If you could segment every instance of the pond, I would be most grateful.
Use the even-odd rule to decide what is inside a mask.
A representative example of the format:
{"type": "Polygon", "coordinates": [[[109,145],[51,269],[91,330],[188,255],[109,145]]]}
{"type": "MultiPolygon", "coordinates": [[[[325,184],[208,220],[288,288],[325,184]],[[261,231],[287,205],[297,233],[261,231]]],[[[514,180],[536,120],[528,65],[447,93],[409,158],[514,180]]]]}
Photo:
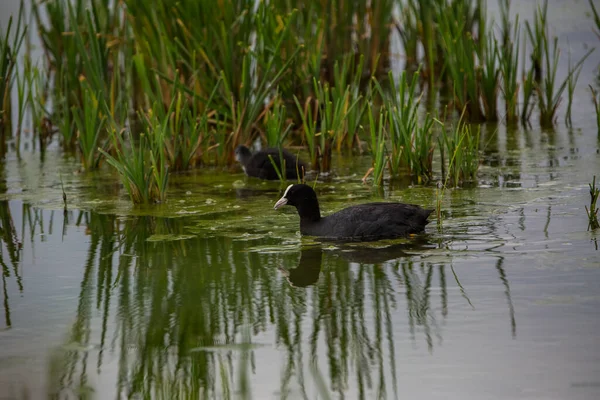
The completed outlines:
{"type": "MultiPolygon", "coordinates": [[[[483,127],[484,157],[476,185],[446,191],[441,227],[432,216],[424,234],[407,239],[360,244],[320,242],[300,237],[298,217],[294,209],[272,210],[286,185],[245,177],[240,168],[193,170],[172,176],[167,203],[154,206],[131,206],[116,175],[108,171],[78,174],[79,163],[52,146],[42,154],[27,141],[19,154],[10,151],[0,165],[0,228],[3,306],[0,315],[0,398],[269,398],[600,399],[600,256],[597,231],[588,230],[589,185],[594,174],[600,179],[600,144],[587,85],[597,79],[600,52],[596,51],[585,65],[576,92],[572,129],[565,128],[561,119],[554,130],[508,129],[503,125],[483,127]],[[67,209],[63,209],[63,187],[67,198],[67,209]]],[[[333,176],[318,179],[317,190],[324,215],[349,205],[384,199],[434,207],[436,187],[390,183],[378,192],[360,181],[371,164],[370,156],[334,156],[333,176]]],[[[574,57],[596,39],[570,19],[561,38],[582,38],[574,48],[574,57]]],[[[566,18],[557,0],[552,23],[566,18]]]]}
{"type": "MultiPolygon", "coordinates": [[[[293,210],[272,210],[283,187],[244,177],[240,170],[229,173],[196,172],[175,177],[171,201],[161,207],[132,208],[125,197],[118,198],[113,179],[73,174],[74,164],[50,152],[42,162],[37,154],[8,158],[2,175],[6,193],[1,208],[4,317],[0,334],[1,386],[6,396],[40,398],[48,386],[52,393],[108,398],[123,396],[170,398],[252,394],[253,398],[380,397],[477,398],[596,398],[600,393],[600,353],[597,333],[600,328],[600,269],[597,232],[588,231],[584,205],[589,202],[589,174],[599,171],[598,140],[591,124],[579,130],[503,132],[490,145],[477,187],[450,191],[445,199],[443,229],[429,223],[425,234],[409,240],[359,245],[320,243],[298,237],[298,218],[293,210]],[[61,181],[61,175],[68,198],[79,209],[62,210],[61,181]]],[[[340,160],[337,178],[318,185],[323,213],[380,197],[358,179],[370,160],[349,165],[340,160]]],[[[386,198],[431,206],[435,200],[435,189],[426,187],[386,188],[386,198]]]]}

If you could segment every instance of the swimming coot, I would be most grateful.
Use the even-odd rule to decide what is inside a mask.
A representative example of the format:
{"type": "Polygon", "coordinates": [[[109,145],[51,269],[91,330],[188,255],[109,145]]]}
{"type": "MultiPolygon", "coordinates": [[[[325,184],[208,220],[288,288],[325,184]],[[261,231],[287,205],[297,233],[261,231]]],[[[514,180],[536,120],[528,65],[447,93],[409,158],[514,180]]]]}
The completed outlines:
{"type": "Polygon", "coordinates": [[[307,165],[296,156],[284,149],[281,149],[281,156],[285,163],[285,171],[282,171],[279,148],[269,148],[253,153],[245,145],[240,145],[235,150],[235,158],[241,164],[246,175],[267,180],[277,180],[279,177],[268,155],[270,155],[280,172],[285,174],[285,179],[298,179],[298,176],[303,177],[307,169],[307,165]]]}
{"type": "Polygon", "coordinates": [[[362,204],[349,207],[325,217],[321,217],[318,200],[315,192],[310,186],[302,184],[293,184],[287,188],[282,198],[276,202],[274,208],[277,209],[285,205],[295,206],[300,217],[300,231],[302,235],[316,236],[334,240],[369,241],[402,237],[421,232],[428,223],[427,218],[434,211],[430,209],[424,209],[417,205],[379,202],[362,204]]]}

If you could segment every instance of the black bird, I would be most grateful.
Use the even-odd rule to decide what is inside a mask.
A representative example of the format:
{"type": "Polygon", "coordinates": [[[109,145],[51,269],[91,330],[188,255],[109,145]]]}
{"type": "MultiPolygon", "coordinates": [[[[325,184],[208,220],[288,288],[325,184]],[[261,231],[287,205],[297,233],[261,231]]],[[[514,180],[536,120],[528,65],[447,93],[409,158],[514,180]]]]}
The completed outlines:
{"type": "Polygon", "coordinates": [[[352,206],[325,217],[321,217],[318,200],[315,192],[310,186],[302,184],[293,184],[287,188],[282,198],[276,202],[274,208],[277,209],[287,204],[295,206],[300,217],[300,231],[302,235],[322,237],[330,240],[371,241],[403,237],[424,231],[427,219],[434,209],[424,209],[419,206],[410,204],[376,202],[352,206]]]}
{"type": "Polygon", "coordinates": [[[267,180],[278,180],[279,178],[269,156],[270,155],[279,170],[286,179],[298,179],[298,175],[303,178],[308,166],[296,156],[284,149],[281,149],[281,157],[285,163],[285,171],[282,170],[282,163],[280,159],[280,150],[277,148],[269,148],[253,153],[244,145],[240,145],[235,150],[235,158],[241,164],[246,175],[267,180]]]}

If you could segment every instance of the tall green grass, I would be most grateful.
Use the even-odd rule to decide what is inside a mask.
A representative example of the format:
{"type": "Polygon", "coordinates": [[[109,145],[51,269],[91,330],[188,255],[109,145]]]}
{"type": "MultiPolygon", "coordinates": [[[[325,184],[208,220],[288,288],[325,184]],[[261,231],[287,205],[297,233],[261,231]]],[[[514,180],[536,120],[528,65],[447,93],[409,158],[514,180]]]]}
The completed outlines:
{"type": "MultiPolygon", "coordinates": [[[[433,176],[433,155],[437,144],[432,117],[421,109],[421,96],[427,85],[429,106],[436,104],[438,91],[441,108],[450,106],[455,117],[462,113],[465,122],[498,121],[504,113],[507,122],[528,124],[532,114],[538,110],[542,126],[554,125],[565,90],[570,105],[580,70],[589,53],[571,65],[565,81],[556,78],[560,49],[548,30],[547,3],[540,4],[532,21],[523,23],[510,15],[510,0],[500,0],[500,36],[488,19],[486,0],[369,1],[329,2],[273,0],[265,3],[246,0],[219,2],[204,0],[159,0],[151,4],[140,0],[57,0],[32,3],[32,12],[45,55],[39,65],[25,64],[24,72],[2,80],[1,92],[16,81],[18,131],[28,106],[31,111],[35,133],[42,149],[56,132],[65,152],[74,152],[87,170],[102,166],[105,152],[119,162],[118,153],[134,148],[154,157],[159,182],[164,172],[209,165],[227,166],[233,163],[235,146],[259,140],[268,146],[302,145],[307,148],[312,168],[323,173],[331,172],[333,156],[342,152],[362,151],[362,143],[376,144],[375,152],[386,149],[378,164],[385,163],[392,179],[408,174],[415,182],[428,182],[433,176]],[[392,28],[399,33],[404,49],[406,75],[398,82],[391,80],[389,47],[392,28]],[[149,132],[159,132],[163,155],[153,147],[156,140],[148,138],[149,132]],[[402,11],[397,21],[392,18],[395,6],[402,11]],[[381,115],[386,115],[381,130],[377,123],[381,115]],[[506,109],[498,110],[501,96],[506,109]]],[[[4,53],[13,55],[25,32],[24,14],[21,10],[16,35],[3,34],[4,53]]],[[[15,70],[16,57],[4,57],[0,63],[2,74],[15,70]]],[[[162,195],[132,196],[142,202],[162,195]]],[[[3,123],[11,112],[2,106],[3,123]]],[[[569,121],[570,106],[565,117],[569,121]]]]}
{"type": "MultiPolygon", "coordinates": [[[[0,31],[0,140],[3,144],[7,137],[12,136],[13,123],[12,118],[12,108],[11,99],[13,86],[17,75],[17,59],[27,31],[27,27],[24,21],[24,6],[22,2],[20,8],[15,20],[12,15],[9,18],[8,25],[0,31]]],[[[19,91],[21,91],[21,85],[19,85],[19,91]]]]}
{"type": "Polygon", "coordinates": [[[598,135],[600,138],[600,97],[597,92],[593,87],[593,86],[589,85],[592,97],[592,100],[594,107],[596,122],[597,127],[598,131],[598,135]]]}
{"type": "MultiPolygon", "coordinates": [[[[538,104],[540,115],[540,125],[543,127],[551,127],[555,125],[557,111],[562,99],[562,95],[567,87],[574,88],[581,68],[584,61],[595,49],[590,49],[573,67],[569,61],[569,70],[566,78],[561,82],[557,81],[557,75],[560,52],[558,45],[558,38],[554,38],[550,44],[547,32],[545,35],[541,35],[541,39],[535,39],[541,41],[541,80],[534,80],[534,85],[537,95],[538,104]]],[[[540,25],[547,29],[546,24],[546,14],[547,3],[546,1],[543,11],[537,15],[540,20],[540,25]]]]}
{"type": "MultiPolygon", "coordinates": [[[[486,42],[485,38],[477,38],[469,28],[469,18],[464,17],[469,14],[469,6],[463,2],[457,2],[457,6],[443,9],[438,12],[451,14],[439,17],[439,31],[443,45],[445,66],[448,70],[454,96],[453,100],[456,110],[466,109],[466,117],[469,121],[478,122],[483,122],[486,118],[481,102],[481,68],[478,62],[478,58],[497,54],[479,50],[479,46],[481,42],[486,42]],[[479,39],[480,43],[475,40],[479,39]]],[[[484,59],[481,64],[489,65],[484,59]]],[[[486,75],[492,72],[488,71],[486,75]]]]}
{"type": "Polygon", "coordinates": [[[513,124],[518,122],[518,108],[520,85],[518,78],[519,57],[520,43],[520,32],[519,15],[515,16],[513,25],[510,14],[510,0],[503,0],[499,2],[501,14],[502,42],[498,50],[498,60],[500,68],[501,78],[501,87],[505,108],[505,118],[508,124],[513,124]]]}
{"type": "MultiPolygon", "coordinates": [[[[117,125],[113,123],[110,133],[113,145],[112,154],[101,148],[97,150],[103,154],[109,164],[117,171],[124,186],[133,204],[147,204],[164,202],[166,198],[169,177],[168,173],[169,169],[164,149],[168,130],[168,119],[160,119],[150,110],[149,114],[140,116],[143,128],[142,132],[137,139],[129,132],[115,129],[117,125]]],[[[174,101],[169,111],[174,111],[174,101]]]]}
{"type": "Polygon", "coordinates": [[[387,163],[389,162],[386,152],[386,148],[385,125],[387,120],[386,111],[380,109],[379,116],[373,115],[374,111],[372,107],[368,114],[369,122],[370,144],[370,148],[373,160],[373,166],[369,170],[363,179],[364,183],[368,175],[373,174],[373,184],[376,186],[381,186],[383,182],[385,168],[387,163]]]}
{"type": "Polygon", "coordinates": [[[386,90],[377,81],[376,86],[387,110],[390,145],[389,167],[391,177],[399,177],[405,173],[417,181],[426,181],[430,179],[433,173],[433,154],[435,147],[435,142],[433,132],[433,120],[429,113],[419,116],[419,109],[422,97],[417,94],[418,72],[415,73],[409,83],[406,71],[402,73],[398,84],[390,71],[388,78],[389,86],[386,90]]]}
{"type": "Polygon", "coordinates": [[[464,118],[464,113],[456,123],[449,126],[441,122],[438,122],[442,128],[441,133],[438,138],[440,150],[442,153],[442,162],[446,171],[446,176],[441,177],[446,183],[449,179],[455,188],[462,184],[472,182],[476,180],[478,170],[481,163],[480,140],[480,126],[475,126],[468,123],[464,118]]]}

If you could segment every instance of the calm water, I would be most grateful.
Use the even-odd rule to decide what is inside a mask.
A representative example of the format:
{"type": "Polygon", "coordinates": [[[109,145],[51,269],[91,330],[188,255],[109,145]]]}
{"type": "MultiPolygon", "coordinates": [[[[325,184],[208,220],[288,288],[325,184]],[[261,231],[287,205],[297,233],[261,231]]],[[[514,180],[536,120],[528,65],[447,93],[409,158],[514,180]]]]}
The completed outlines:
{"type": "MultiPolygon", "coordinates": [[[[44,397],[47,389],[65,396],[187,398],[251,396],[255,398],[363,398],[592,399],[600,397],[600,269],[597,232],[588,232],[584,205],[589,203],[587,183],[600,168],[597,139],[591,125],[580,131],[499,133],[491,142],[478,187],[448,192],[445,202],[446,217],[441,232],[432,222],[424,235],[410,241],[348,246],[315,243],[297,236],[298,218],[291,209],[280,212],[271,210],[281,187],[244,178],[239,172],[218,175],[195,173],[175,178],[170,202],[159,209],[132,209],[124,196],[117,201],[115,185],[100,177],[63,176],[69,196],[80,210],[62,211],[58,172],[74,166],[58,157],[9,159],[3,175],[9,201],[0,202],[4,316],[0,332],[0,384],[5,398],[44,397]],[[516,150],[527,142],[527,150],[516,150]]],[[[377,197],[340,161],[338,178],[318,186],[324,212],[377,197]]],[[[433,205],[433,188],[386,188],[386,198],[433,205]]]]}
{"type": "MultiPolygon", "coordinates": [[[[245,178],[237,168],[229,171],[195,171],[173,177],[167,205],[132,208],[114,174],[76,174],[77,164],[52,147],[43,157],[27,142],[19,158],[11,152],[0,166],[0,258],[2,269],[2,308],[0,312],[0,399],[43,398],[206,398],[305,399],[326,398],[521,399],[600,399],[600,271],[599,232],[588,232],[584,206],[589,204],[589,183],[595,173],[600,180],[600,140],[594,123],[588,85],[597,79],[600,49],[586,63],[577,88],[572,130],[564,128],[562,109],[556,131],[543,131],[534,125],[529,131],[507,132],[504,126],[484,128],[485,160],[475,187],[448,191],[444,200],[444,221],[441,230],[432,221],[425,234],[411,240],[343,246],[300,239],[297,214],[290,208],[275,212],[272,207],[285,186],[245,178]],[[68,196],[69,211],[62,212],[61,176],[68,196]]],[[[359,183],[371,159],[337,157],[334,176],[316,185],[324,214],[350,204],[385,198],[434,206],[434,187],[386,186],[381,194],[359,183]]],[[[577,18],[586,4],[555,1],[550,9],[554,28],[570,40],[575,58],[597,40],[577,18]]]]}

